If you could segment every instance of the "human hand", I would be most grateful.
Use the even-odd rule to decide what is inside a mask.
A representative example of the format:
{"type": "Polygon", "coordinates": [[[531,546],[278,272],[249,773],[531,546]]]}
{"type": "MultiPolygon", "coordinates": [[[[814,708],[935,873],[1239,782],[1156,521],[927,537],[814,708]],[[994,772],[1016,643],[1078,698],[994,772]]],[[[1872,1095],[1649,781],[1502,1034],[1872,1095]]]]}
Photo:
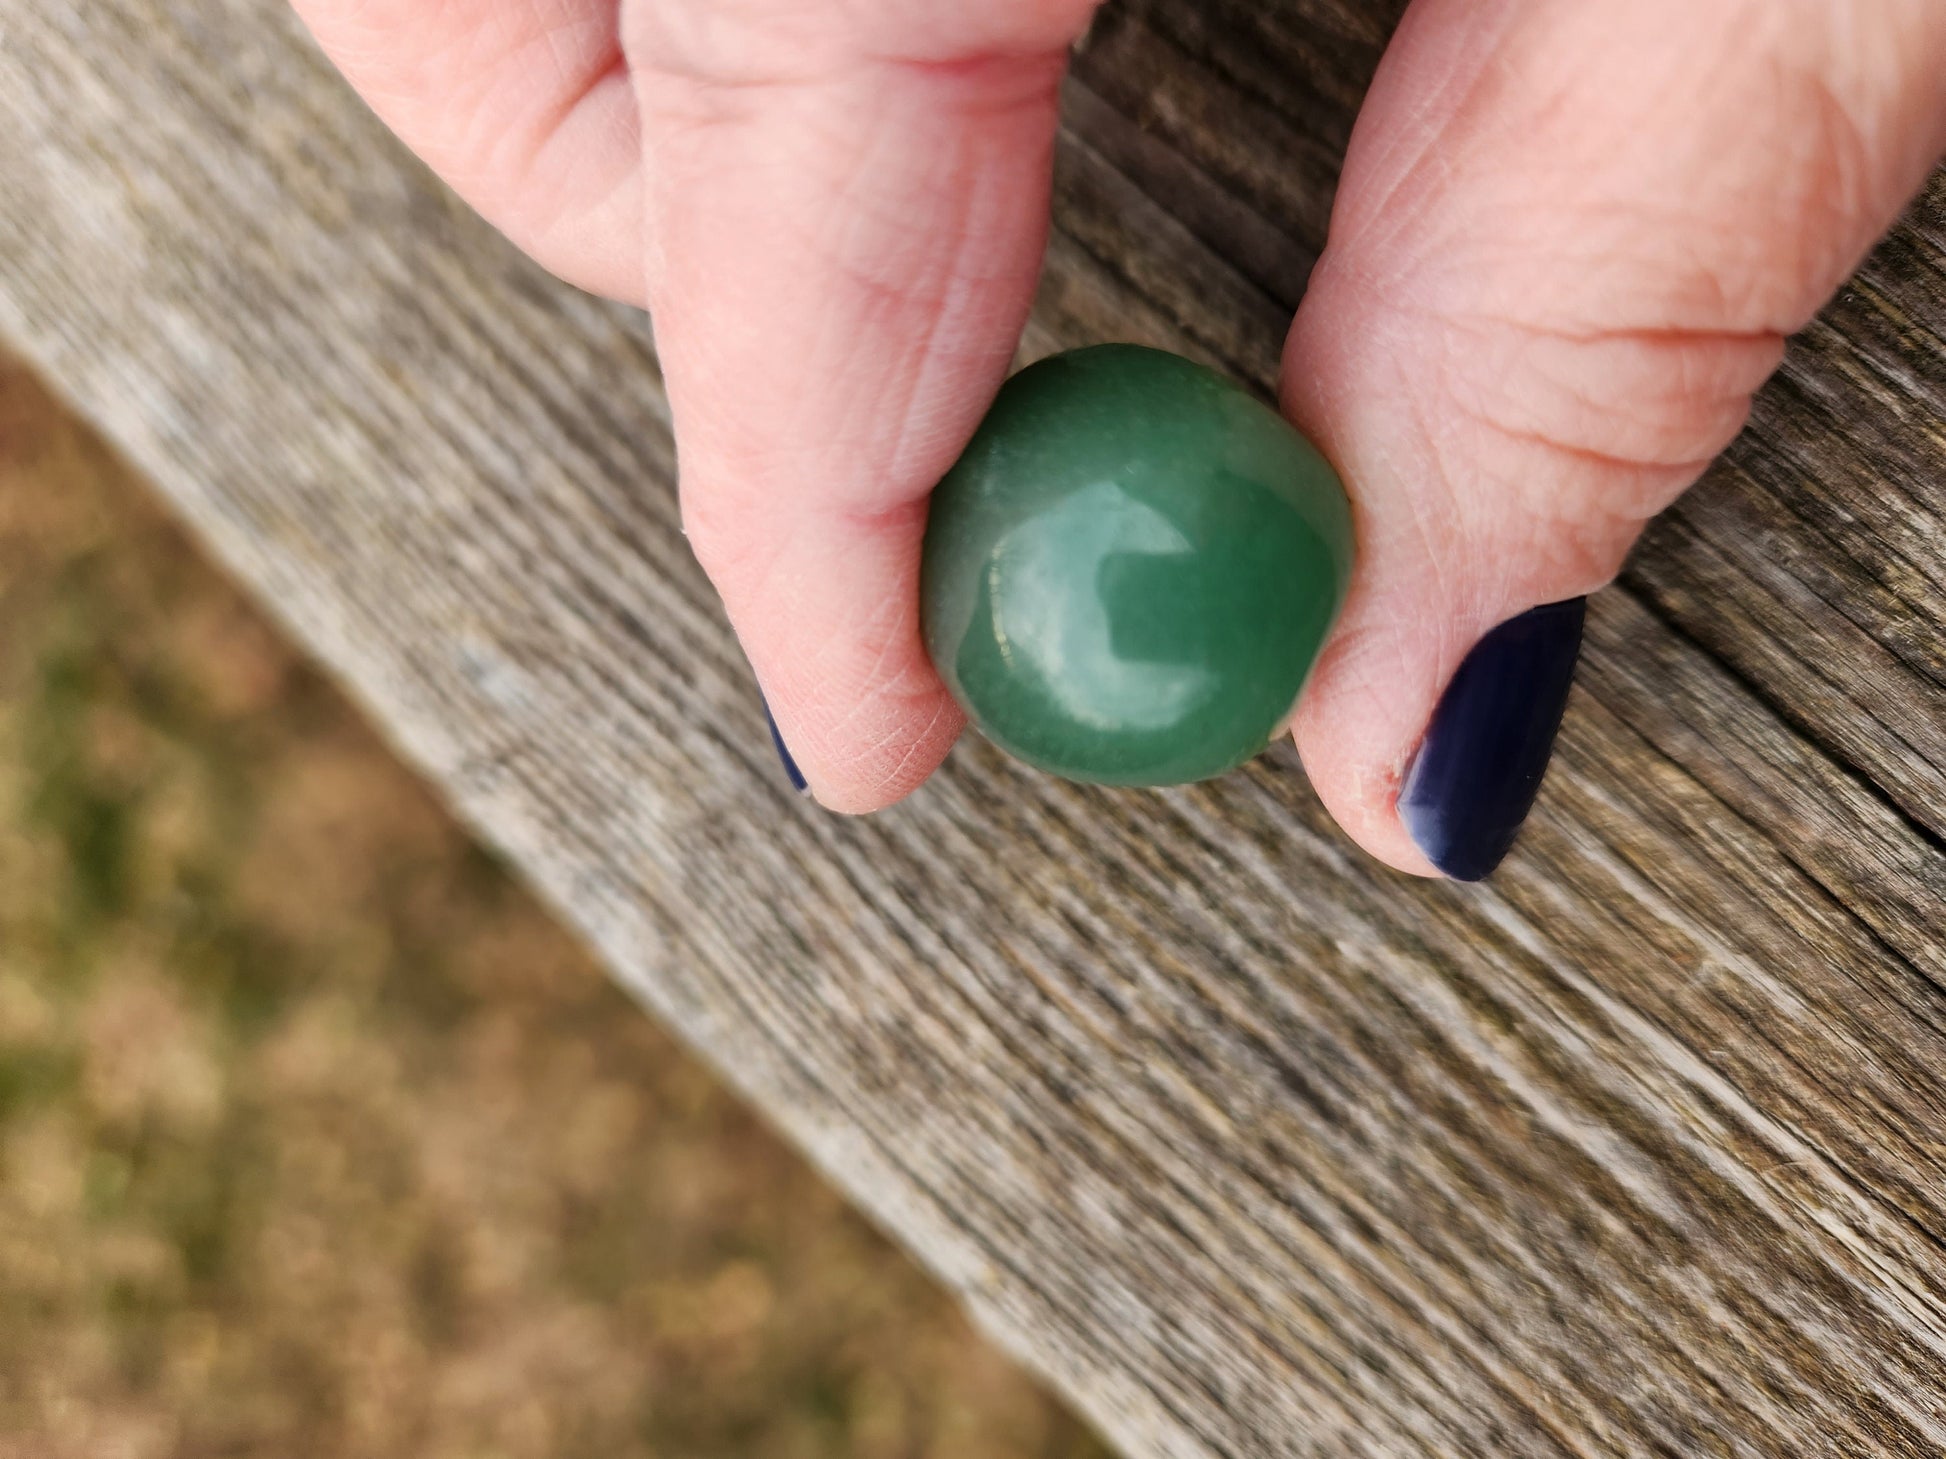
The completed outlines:
{"type": "MultiPolygon", "coordinates": [[[[1575,610],[1520,616],[1606,584],[1642,528],[1733,438],[1783,346],[1855,267],[1946,147],[1946,7],[1924,0],[1417,0],[1388,55],[1353,139],[1328,246],[1290,338],[1284,403],[1343,472],[1357,511],[1361,556],[1350,602],[1299,708],[1296,733],[1308,771],[1331,812],[1366,849],[1407,872],[1481,875],[1497,861],[1526,809],[1553,738],[1580,627],[1575,610]]],[[[684,521],[820,802],[868,812],[897,800],[931,774],[962,727],[919,638],[917,572],[927,495],[969,439],[1012,359],[1044,251],[1059,78],[1093,0],[311,0],[296,2],[322,43],[383,117],[469,200],[543,264],[585,288],[652,308],[680,442],[684,521]]]]}

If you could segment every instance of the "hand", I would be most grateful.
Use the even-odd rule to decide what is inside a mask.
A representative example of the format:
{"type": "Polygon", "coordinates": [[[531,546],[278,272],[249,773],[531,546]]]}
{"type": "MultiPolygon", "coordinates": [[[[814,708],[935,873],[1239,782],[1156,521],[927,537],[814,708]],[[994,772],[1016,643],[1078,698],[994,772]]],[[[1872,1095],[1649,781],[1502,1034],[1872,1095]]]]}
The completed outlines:
{"type": "MultiPolygon", "coordinates": [[[[1361,559],[1348,610],[1300,705],[1296,736],[1317,790],[1367,850],[1407,872],[1483,875],[1506,849],[1550,748],[1579,627],[1573,611],[1520,618],[1608,583],[1641,529],[1734,437],[1783,348],[1856,266],[1946,149],[1946,5],[1918,0],[1416,0],[1385,62],[1354,137],[1328,247],[1290,338],[1286,408],[1342,470],[1357,506],[1361,559]],[[1485,754],[1467,730],[1483,722],[1527,755],[1485,754]]],[[[549,268],[590,290],[651,307],[678,427],[685,522],[815,794],[836,811],[871,811],[899,799],[933,772],[962,727],[920,644],[916,581],[927,494],[967,442],[1004,376],[1026,316],[1045,244],[1059,80],[1093,0],[296,0],[321,42],[384,118],[486,216],[549,268]]]]}

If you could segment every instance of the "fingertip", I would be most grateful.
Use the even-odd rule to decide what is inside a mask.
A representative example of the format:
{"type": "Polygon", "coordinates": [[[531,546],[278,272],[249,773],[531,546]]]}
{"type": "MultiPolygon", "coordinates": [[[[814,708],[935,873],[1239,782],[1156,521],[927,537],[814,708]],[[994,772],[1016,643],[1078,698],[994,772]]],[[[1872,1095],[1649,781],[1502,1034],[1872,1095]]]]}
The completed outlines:
{"type": "Polygon", "coordinates": [[[1405,873],[1472,883],[1491,877],[1510,853],[1540,795],[1564,718],[1580,656],[1587,600],[1579,596],[1504,615],[1455,655],[1435,632],[1414,634],[1409,617],[1356,630],[1302,707],[1295,728],[1301,753],[1321,800],[1349,835],[1378,859],[1405,873]]]}
{"type": "Polygon", "coordinates": [[[1416,743],[1374,754],[1366,749],[1388,730],[1394,716],[1386,693],[1373,694],[1360,677],[1364,670],[1355,663],[1359,650],[1341,638],[1326,655],[1332,666],[1321,664],[1293,722],[1292,733],[1312,787],[1335,822],[1358,846],[1391,869],[1417,878],[1442,879],[1444,874],[1408,833],[1397,812],[1398,800],[1416,743]]]}
{"type": "Polygon", "coordinates": [[[824,810],[844,816],[864,816],[886,810],[912,795],[930,779],[953,749],[964,726],[964,717],[942,687],[926,699],[897,698],[862,705],[839,722],[818,730],[815,719],[806,719],[803,729],[787,729],[766,701],[770,733],[788,783],[824,810]]]}

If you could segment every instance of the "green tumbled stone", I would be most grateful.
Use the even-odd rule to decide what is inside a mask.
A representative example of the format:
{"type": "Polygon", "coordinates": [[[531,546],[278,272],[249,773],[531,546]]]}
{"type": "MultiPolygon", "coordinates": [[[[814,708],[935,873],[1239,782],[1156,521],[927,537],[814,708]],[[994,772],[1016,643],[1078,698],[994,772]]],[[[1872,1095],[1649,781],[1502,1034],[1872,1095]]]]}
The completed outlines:
{"type": "Polygon", "coordinates": [[[925,546],[922,587],[925,635],[934,664],[973,722],[997,745],[1038,768],[1078,781],[1127,786],[1179,785],[1219,775],[1262,753],[1288,717],[1344,599],[1354,553],[1350,506],[1332,467],[1288,423],[1239,387],[1189,360],[1143,348],[1110,345],[1045,360],[1009,381],[967,452],[935,492],[925,546]]]}

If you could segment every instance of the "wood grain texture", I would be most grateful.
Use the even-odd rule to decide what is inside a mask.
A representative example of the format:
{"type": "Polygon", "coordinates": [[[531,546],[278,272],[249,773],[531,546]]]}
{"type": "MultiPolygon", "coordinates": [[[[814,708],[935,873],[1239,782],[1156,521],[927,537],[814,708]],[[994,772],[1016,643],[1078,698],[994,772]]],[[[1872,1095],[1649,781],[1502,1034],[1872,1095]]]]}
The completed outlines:
{"type": "MultiPolygon", "coordinates": [[[[911,805],[868,822],[837,821],[790,797],[774,773],[754,688],[675,524],[669,427],[645,322],[542,280],[401,156],[267,0],[13,0],[0,23],[0,329],[112,436],[618,972],[1133,1456],[1934,1456],[1946,1450],[1946,236],[1945,179],[1797,347],[1728,461],[1661,523],[1592,616],[1590,651],[1547,797],[1520,851],[1490,887],[1419,886],[1376,869],[1331,830],[1287,750],[1215,786],[1155,795],[1053,785],[971,742],[911,805]]],[[[1283,330],[1323,236],[1337,162],[1397,0],[1132,0],[1106,14],[1078,64],[1060,170],[1060,221],[1030,351],[1110,337],[1180,347],[1269,387],[1283,330]]]]}

